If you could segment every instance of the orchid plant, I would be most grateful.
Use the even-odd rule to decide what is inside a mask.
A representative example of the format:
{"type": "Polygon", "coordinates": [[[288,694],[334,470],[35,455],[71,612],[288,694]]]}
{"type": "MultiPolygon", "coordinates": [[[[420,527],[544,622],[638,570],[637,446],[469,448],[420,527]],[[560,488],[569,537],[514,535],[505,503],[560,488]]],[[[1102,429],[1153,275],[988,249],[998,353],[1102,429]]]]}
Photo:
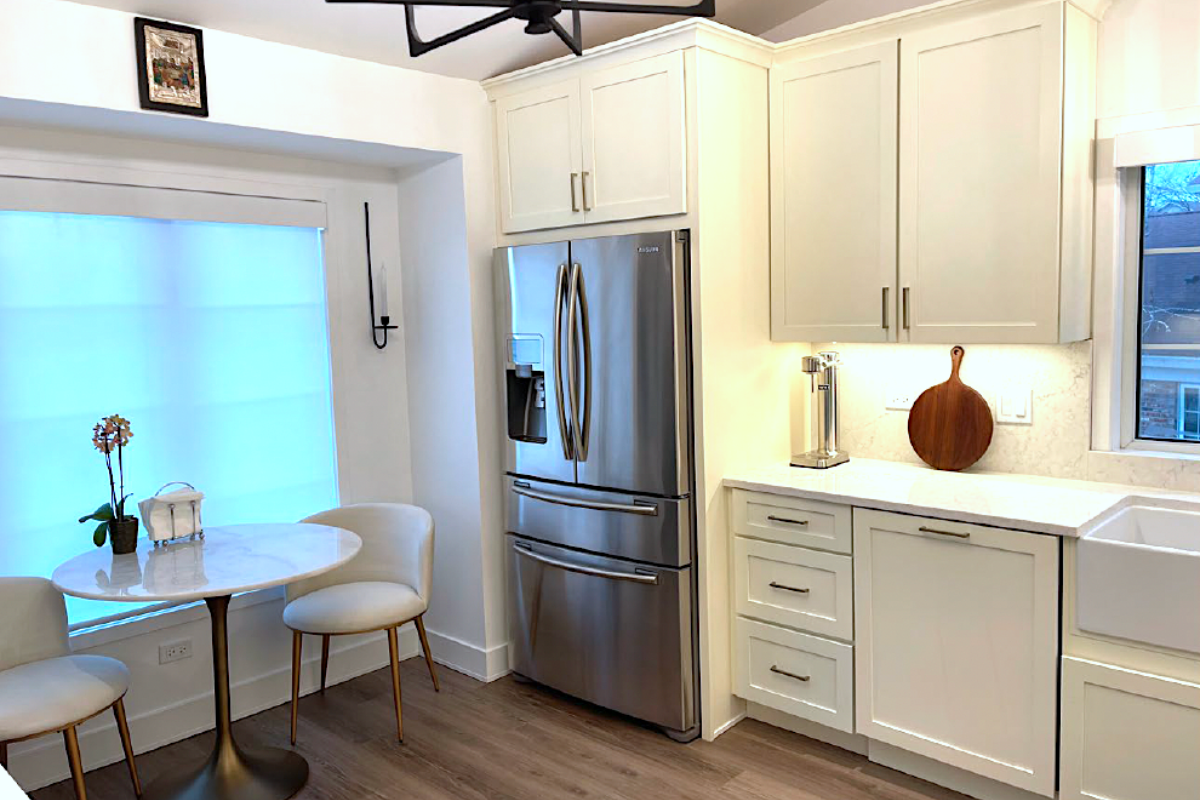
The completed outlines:
{"type": "Polygon", "coordinates": [[[93,541],[97,547],[104,545],[112,524],[127,519],[125,512],[125,502],[131,494],[124,493],[123,450],[133,436],[129,421],[116,413],[104,418],[94,426],[92,442],[96,449],[104,454],[110,485],[110,500],[98,508],[94,512],[79,519],[80,524],[91,520],[99,522],[93,534],[93,541]],[[116,471],[114,472],[114,453],[116,458],[116,471]]]}

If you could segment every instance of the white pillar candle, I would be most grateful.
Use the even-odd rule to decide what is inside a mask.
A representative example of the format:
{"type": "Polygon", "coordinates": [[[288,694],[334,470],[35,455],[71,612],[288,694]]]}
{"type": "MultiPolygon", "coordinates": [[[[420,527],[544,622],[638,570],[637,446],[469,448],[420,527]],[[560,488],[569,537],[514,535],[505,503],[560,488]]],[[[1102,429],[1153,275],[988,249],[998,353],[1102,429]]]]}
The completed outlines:
{"type": "Polygon", "coordinates": [[[385,317],[389,316],[388,300],[387,279],[386,262],[381,262],[378,272],[378,279],[377,283],[380,302],[380,316],[385,317]]]}

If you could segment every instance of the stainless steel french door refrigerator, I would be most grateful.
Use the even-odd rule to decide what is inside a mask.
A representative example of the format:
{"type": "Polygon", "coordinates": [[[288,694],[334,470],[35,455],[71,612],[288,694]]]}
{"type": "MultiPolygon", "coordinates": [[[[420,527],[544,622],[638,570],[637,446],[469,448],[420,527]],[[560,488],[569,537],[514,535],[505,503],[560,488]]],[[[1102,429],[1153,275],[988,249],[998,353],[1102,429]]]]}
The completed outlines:
{"type": "Polygon", "coordinates": [[[497,308],[506,408],[506,548],[513,669],[520,676],[661,727],[673,738],[688,740],[698,736],[698,677],[691,440],[692,436],[688,231],[673,231],[504,248],[496,251],[497,308]]]}

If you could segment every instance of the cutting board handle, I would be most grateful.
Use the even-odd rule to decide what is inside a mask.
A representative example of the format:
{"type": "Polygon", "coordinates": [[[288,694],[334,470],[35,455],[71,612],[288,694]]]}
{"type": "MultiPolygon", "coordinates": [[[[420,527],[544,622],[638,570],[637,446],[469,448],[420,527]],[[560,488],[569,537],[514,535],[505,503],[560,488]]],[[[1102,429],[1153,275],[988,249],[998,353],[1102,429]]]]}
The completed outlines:
{"type": "Polygon", "coordinates": [[[965,354],[965,349],[961,346],[954,346],[951,351],[952,368],[950,380],[961,382],[959,373],[963,358],[965,354]]]}

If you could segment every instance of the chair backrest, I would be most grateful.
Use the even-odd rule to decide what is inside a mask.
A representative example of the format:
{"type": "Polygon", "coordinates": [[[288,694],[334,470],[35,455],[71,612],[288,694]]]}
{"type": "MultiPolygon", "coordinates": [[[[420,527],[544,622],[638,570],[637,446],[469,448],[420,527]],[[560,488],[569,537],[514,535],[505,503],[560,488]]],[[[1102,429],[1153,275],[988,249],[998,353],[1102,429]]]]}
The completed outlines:
{"type": "Polygon", "coordinates": [[[355,532],[362,540],[362,548],[352,560],[330,572],[291,584],[287,588],[287,601],[291,601],[320,588],[362,581],[383,581],[403,583],[411,586],[422,599],[428,602],[432,576],[434,525],[431,515],[422,508],[403,504],[372,503],[346,506],[319,513],[307,518],[303,522],[329,525],[355,532]]]}
{"type": "Polygon", "coordinates": [[[70,652],[64,598],[48,579],[34,577],[0,577],[0,670],[39,660],[66,655],[70,652]]]}

